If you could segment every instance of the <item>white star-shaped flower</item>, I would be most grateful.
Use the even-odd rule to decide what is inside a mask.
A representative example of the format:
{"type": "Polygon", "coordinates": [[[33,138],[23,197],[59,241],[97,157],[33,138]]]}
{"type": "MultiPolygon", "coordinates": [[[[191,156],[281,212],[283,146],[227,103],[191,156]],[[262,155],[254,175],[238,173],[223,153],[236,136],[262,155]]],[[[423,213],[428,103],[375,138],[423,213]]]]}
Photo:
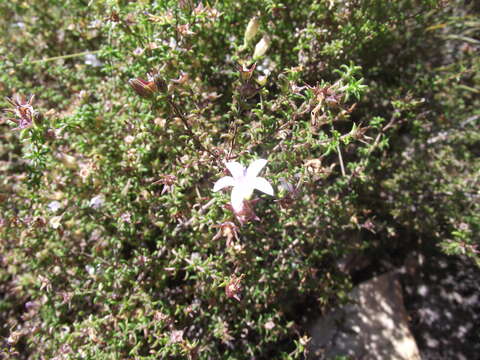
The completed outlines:
{"type": "Polygon", "coordinates": [[[249,199],[255,189],[272,196],[274,195],[274,191],[271,185],[265,178],[257,176],[266,164],[268,160],[262,159],[258,159],[254,161],[246,168],[241,164],[237,162],[228,162],[225,164],[232,176],[225,176],[218,180],[214,185],[213,191],[215,192],[227,187],[232,186],[233,188],[231,194],[231,204],[235,212],[240,213],[243,208],[243,203],[244,199],[249,199]]]}

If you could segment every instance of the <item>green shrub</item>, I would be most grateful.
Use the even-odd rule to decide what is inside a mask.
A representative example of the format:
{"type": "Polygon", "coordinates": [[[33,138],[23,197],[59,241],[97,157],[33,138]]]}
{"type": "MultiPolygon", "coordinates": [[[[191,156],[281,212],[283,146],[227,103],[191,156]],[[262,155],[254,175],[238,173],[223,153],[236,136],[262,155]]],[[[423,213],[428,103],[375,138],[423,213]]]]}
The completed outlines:
{"type": "Polygon", "coordinates": [[[407,228],[415,236],[443,246],[448,252],[467,254],[478,259],[478,136],[479,27],[474,8],[440,1],[203,1],[38,1],[1,3],[1,36],[0,92],[12,100],[1,105],[18,111],[2,117],[0,148],[1,165],[0,334],[4,339],[4,355],[12,358],[51,359],[288,359],[303,358],[308,340],[305,328],[311,315],[343,301],[351,283],[338,262],[352,253],[371,248],[394,249],[402,245],[399,229],[407,228]],[[260,157],[269,161],[260,175],[274,186],[274,197],[257,192],[244,203],[243,212],[235,214],[229,205],[231,189],[213,192],[214,183],[227,174],[225,162],[237,161],[246,166],[260,157]],[[24,100],[19,95],[35,95],[32,106],[24,100]],[[244,40],[245,30],[252,19],[251,30],[244,40]]]}

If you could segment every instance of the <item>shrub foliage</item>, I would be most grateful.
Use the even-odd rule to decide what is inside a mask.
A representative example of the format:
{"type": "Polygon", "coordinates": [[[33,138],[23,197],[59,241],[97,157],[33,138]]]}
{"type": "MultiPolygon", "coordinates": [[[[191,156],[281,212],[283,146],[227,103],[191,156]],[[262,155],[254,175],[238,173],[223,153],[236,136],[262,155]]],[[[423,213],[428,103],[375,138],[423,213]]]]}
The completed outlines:
{"type": "Polygon", "coordinates": [[[474,2],[353,0],[349,1],[299,1],[295,0],[223,1],[12,1],[1,3],[0,92],[9,99],[0,126],[0,239],[0,332],[4,357],[42,359],[303,359],[308,341],[305,328],[310,316],[344,300],[350,285],[349,275],[339,264],[351,254],[374,249],[377,255],[417,244],[419,239],[453,254],[466,254],[478,261],[479,209],[479,64],[480,24],[474,2]],[[236,215],[229,205],[229,190],[213,193],[213,183],[227,174],[225,162],[236,161],[246,165],[260,157],[269,160],[261,175],[276,189],[273,197],[257,192],[245,202],[249,212],[236,215]]]}

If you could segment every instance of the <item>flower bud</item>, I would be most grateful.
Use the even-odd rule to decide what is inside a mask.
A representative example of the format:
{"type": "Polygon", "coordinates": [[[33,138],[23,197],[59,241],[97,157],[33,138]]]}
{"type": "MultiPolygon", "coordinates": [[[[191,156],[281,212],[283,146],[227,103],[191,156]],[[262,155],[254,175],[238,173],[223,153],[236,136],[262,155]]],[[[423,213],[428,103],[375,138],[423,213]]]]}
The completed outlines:
{"type": "Polygon", "coordinates": [[[62,162],[64,166],[70,169],[75,169],[77,166],[77,159],[73,156],[66,154],[62,154],[60,157],[60,161],[62,162]]]}
{"type": "Polygon", "coordinates": [[[142,79],[139,78],[129,79],[128,83],[137,94],[142,97],[148,99],[152,98],[157,90],[158,89],[156,83],[153,81],[146,81],[142,79]]]}
{"type": "Polygon", "coordinates": [[[165,93],[167,92],[167,85],[166,81],[157,74],[156,74],[152,76],[153,81],[158,91],[165,93]]]}
{"type": "Polygon", "coordinates": [[[261,40],[256,44],[255,49],[253,56],[254,59],[260,58],[260,57],[264,56],[268,49],[270,45],[270,37],[266,35],[264,36],[263,36],[261,40]]]}
{"type": "Polygon", "coordinates": [[[265,86],[265,85],[267,82],[268,76],[259,76],[256,80],[257,84],[261,86],[265,86]]]}
{"type": "Polygon", "coordinates": [[[247,26],[244,36],[244,44],[248,44],[255,36],[258,32],[260,23],[259,19],[256,15],[255,17],[251,18],[247,26]]]}
{"type": "Polygon", "coordinates": [[[38,126],[39,125],[43,122],[44,117],[42,116],[44,115],[37,111],[34,111],[33,114],[33,124],[38,126]]]}

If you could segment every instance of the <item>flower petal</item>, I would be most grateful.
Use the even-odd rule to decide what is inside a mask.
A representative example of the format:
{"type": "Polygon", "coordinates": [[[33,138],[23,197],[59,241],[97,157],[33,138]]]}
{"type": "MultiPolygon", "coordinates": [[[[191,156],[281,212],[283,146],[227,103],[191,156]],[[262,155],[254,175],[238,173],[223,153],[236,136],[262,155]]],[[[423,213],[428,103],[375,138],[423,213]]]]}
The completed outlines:
{"type": "Polygon", "coordinates": [[[232,207],[237,214],[243,210],[243,204],[245,196],[244,197],[245,193],[242,187],[236,187],[233,188],[231,195],[231,203],[232,207]]]}
{"type": "Polygon", "coordinates": [[[253,178],[257,177],[257,176],[266,164],[267,162],[267,160],[263,159],[258,159],[252,162],[251,162],[247,170],[246,174],[248,178],[253,178]]]}
{"type": "Polygon", "coordinates": [[[215,192],[220,190],[226,187],[235,185],[235,181],[232,177],[228,176],[226,176],[219,179],[219,180],[215,182],[213,190],[215,192]]]}
{"type": "Polygon", "coordinates": [[[240,179],[244,177],[244,170],[245,172],[244,166],[237,162],[228,162],[224,165],[227,167],[234,179],[240,179]]]}
{"type": "Polygon", "coordinates": [[[246,199],[248,200],[251,196],[252,195],[254,190],[253,183],[247,182],[237,182],[232,191],[231,198],[232,206],[236,212],[241,211],[243,208],[243,200],[246,199]]]}
{"type": "Polygon", "coordinates": [[[253,185],[254,188],[262,192],[272,196],[274,195],[274,191],[270,183],[264,178],[260,177],[256,177],[254,180],[253,185]]]}

